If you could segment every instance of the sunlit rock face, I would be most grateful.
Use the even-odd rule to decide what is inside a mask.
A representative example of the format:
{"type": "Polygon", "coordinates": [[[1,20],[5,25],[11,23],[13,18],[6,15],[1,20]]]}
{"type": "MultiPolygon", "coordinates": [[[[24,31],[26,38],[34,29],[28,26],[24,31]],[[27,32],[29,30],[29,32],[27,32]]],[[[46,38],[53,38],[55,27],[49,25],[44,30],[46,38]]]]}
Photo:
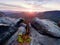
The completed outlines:
{"type": "Polygon", "coordinates": [[[47,19],[42,19],[37,18],[33,19],[33,21],[31,23],[32,26],[36,29],[37,29],[38,32],[42,34],[47,35],[53,37],[60,37],[60,29],[56,24],[56,23],[47,19]]]}

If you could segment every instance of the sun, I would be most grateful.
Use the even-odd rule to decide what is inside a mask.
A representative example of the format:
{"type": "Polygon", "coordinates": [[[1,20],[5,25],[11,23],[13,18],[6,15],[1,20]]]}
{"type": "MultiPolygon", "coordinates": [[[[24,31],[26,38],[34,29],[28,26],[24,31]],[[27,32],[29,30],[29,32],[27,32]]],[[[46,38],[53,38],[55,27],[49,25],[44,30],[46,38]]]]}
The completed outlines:
{"type": "Polygon", "coordinates": [[[30,9],[32,10],[28,10],[28,12],[34,12],[34,10],[30,9]]]}

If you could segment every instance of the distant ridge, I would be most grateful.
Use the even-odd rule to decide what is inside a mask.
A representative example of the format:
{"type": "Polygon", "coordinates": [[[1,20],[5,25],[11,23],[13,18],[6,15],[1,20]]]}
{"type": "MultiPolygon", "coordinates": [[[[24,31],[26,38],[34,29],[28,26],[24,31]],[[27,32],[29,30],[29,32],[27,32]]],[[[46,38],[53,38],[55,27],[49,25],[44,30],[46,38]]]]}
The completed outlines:
{"type": "Polygon", "coordinates": [[[48,12],[44,12],[45,17],[52,20],[57,22],[60,21],[60,11],[46,11],[48,12]]]}
{"type": "MultiPolygon", "coordinates": [[[[58,22],[60,21],[60,11],[59,10],[54,10],[54,11],[45,11],[45,12],[38,12],[38,13],[36,12],[37,13],[35,17],[39,17],[39,18],[47,18],[47,19],[53,20],[53,21],[58,22]]],[[[14,17],[15,18],[23,17],[26,16],[24,13],[26,12],[20,12],[20,11],[9,11],[8,9],[7,11],[2,11],[3,13],[5,13],[6,16],[14,17]]],[[[33,16],[32,18],[34,18],[33,16]]],[[[0,11],[1,12],[1,11],[0,11]]]]}

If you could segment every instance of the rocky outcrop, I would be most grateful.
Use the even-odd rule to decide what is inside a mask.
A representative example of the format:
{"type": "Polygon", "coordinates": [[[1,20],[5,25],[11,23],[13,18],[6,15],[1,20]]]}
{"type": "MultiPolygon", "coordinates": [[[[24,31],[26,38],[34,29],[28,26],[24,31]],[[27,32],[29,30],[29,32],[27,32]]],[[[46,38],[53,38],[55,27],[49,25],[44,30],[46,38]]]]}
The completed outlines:
{"type": "Polygon", "coordinates": [[[57,26],[56,23],[47,19],[42,19],[37,18],[33,19],[33,21],[31,23],[32,27],[33,27],[40,33],[44,35],[47,35],[54,38],[60,38],[60,27],[57,26]]]}
{"type": "Polygon", "coordinates": [[[25,34],[26,32],[26,24],[22,23],[20,24],[22,25],[18,28],[18,32],[17,30],[16,32],[8,41],[5,45],[18,45],[18,42],[16,41],[18,37],[18,34],[22,34],[20,33],[25,34]]]}
{"type": "Polygon", "coordinates": [[[2,33],[0,34],[0,44],[3,45],[16,32],[20,26],[21,23],[24,21],[22,18],[16,19],[15,18],[9,18],[9,17],[0,17],[0,23],[1,23],[0,30],[3,28],[4,28],[3,31],[0,31],[2,33]],[[8,25],[10,25],[8,26],[8,25]],[[9,28],[8,28],[9,27],[9,28]],[[4,33],[3,33],[4,32],[4,33]]]}
{"type": "Polygon", "coordinates": [[[32,36],[32,40],[30,45],[60,45],[60,29],[55,22],[52,21],[47,19],[42,19],[36,18],[32,20],[30,27],[30,35],[32,36]]]}
{"type": "Polygon", "coordinates": [[[24,34],[26,33],[26,26],[28,26],[29,29],[28,30],[31,32],[29,34],[30,34],[32,40],[31,41],[30,45],[60,45],[60,27],[57,26],[57,24],[54,22],[52,21],[47,19],[39,19],[39,18],[36,18],[32,20],[31,23],[29,23],[29,25],[26,25],[26,24],[22,23],[25,20],[21,18],[15,19],[15,18],[9,18],[9,17],[0,17],[0,30],[2,30],[0,31],[0,45],[4,45],[4,43],[6,43],[7,42],[8,44],[7,45],[9,45],[9,43],[11,44],[11,43],[13,43],[13,39],[15,41],[15,38],[17,40],[17,36],[19,33],[23,33],[24,34]],[[9,42],[7,42],[7,39],[9,42]],[[16,33],[15,32],[16,32],[16,33]],[[14,33],[15,33],[15,34],[14,33]],[[14,35],[13,34],[14,34],[14,35]],[[13,35],[13,36],[12,35],[13,35]],[[12,36],[12,37],[11,36],[12,36]],[[11,38],[10,37],[11,37],[11,38]]]}
{"type": "Polygon", "coordinates": [[[56,38],[48,37],[50,36],[43,35],[39,33],[38,32],[37,30],[32,27],[30,27],[30,33],[32,37],[31,36],[32,40],[30,45],[60,45],[60,39],[56,38]]]}

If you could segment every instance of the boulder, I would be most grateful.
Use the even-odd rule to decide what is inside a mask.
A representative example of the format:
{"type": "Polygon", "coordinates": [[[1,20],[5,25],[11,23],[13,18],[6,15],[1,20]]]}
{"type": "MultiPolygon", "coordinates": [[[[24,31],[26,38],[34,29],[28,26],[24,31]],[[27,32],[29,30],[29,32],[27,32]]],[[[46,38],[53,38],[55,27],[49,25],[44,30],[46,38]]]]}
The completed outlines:
{"type": "Polygon", "coordinates": [[[1,29],[0,34],[0,44],[2,45],[7,41],[8,41],[9,38],[17,31],[20,26],[20,25],[24,20],[22,18],[14,19],[16,18],[4,17],[0,17],[0,31],[1,29]]]}
{"type": "Polygon", "coordinates": [[[45,35],[43,35],[39,33],[38,32],[37,30],[32,27],[30,27],[30,34],[32,39],[30,45],[60,45],[60,39],[53,38],[45,35]]]}
{"type": "Polygon", "coordinates": [[[44,35],[45,35],[55,38],[60,38],[60,27],[58,27],[56,23],[52,21],[47,19],[42,19],[37,18],[33,19],[31,23],[32,27],[33,27],[40,33],[44,35]]]}

